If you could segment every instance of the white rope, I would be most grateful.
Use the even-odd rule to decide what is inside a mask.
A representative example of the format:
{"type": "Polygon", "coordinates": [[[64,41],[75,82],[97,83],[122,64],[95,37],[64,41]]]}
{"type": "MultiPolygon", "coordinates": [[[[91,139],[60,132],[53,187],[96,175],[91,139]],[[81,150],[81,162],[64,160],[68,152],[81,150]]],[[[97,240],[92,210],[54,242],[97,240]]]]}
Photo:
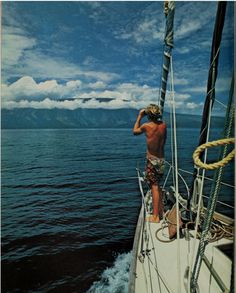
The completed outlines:
{"type": "MultiPolygon", "coordinates": [[[[189,196],[189,188],[186,181],[185,180],[182,175],[178,172],[178,176],[180,177],[184,184],[185,185],[188,196],[189,196]]],[[[174,169],[174,167],[167,161],[164,162],[167,163],[170,167],[170,168],[167,175],[168,177],[170,169],[174,169]]],[[[165,186],[164,185],[165,184],[167,180],[166,179],[164,184],[163,184],[163,189],[165,186]]],[[[180,170],[179,168],[178,170],[180,170]]]]}
{"type": "MultiPolygon", "coordinates": [[[[145,198],[143,190],[141,181],[143,181],[143,178],[139,176],[138,177],[139,186],[142,198],[142,203],[144,206],[145,213],[147,216],[148,211],[147,213],[147,210],[145,202],[145,198]]],[[[139,171],[137,169],[137,171],[139,175],[139,171]]],[[[144,220],[146,220],[145,218],[144,220]]]]}
{"type": "Polygon", "coordinates": [[[200,193],[201,185],[201,179],[199,174],[200,172],[200,168],[197,168],[197,172],[196,177],[194,181],[193,193],[191,201],[192,201],[192,207],[194,208],[194,212],[196,210],[196,206],[198,206],[196,202],[200,193]]]}
{"type": "Polygon", "coordinates": [[[220,46],[219,46],[215,55],[214,58],[211,63],[210,68],[210,70],[212,66],[213,66],[218,54],[219,54],[220,48],[220,46]]]}
{"type": "Polygon", "coordinates": [[[227,105],[226,105],[215,98],[216,103],[217,102],[222,106],[227,109],[227,105]]]}
{"type": "MultiPolygon", "coordinates": [[[[148,256],[149,259],[157,273],[163,284],[168,292],[174,292],[168,287],[167,283],[168,285],[168,283],[164,277],[160,272],[159,270],[158,272],[158,269],[154,264],[150,258],[150,256],[148,256]]],[[[162,292],[161,290],[158,292],[162,292]]]]}
{"type": "Polygon", "coordinates": [[[172,99],[173,119],[173,124],[174,142],[174,146],[175,174],[175,184],[176,202],[176,210],[177,216],[176,214],[177,224],[177,268],[178,280],[177,291],[180,293],[182,292],[181,270],[180,259],[180,238],[179,227],[180,229],[179,222],[179,192],[178,187],[179,189],[178,180],[178,165],[177,148],[177,144],[176,125],[176,121],[175,104],[174,85],[173,68],[172,55],[170,59],[171,75],[171,88],[172,99]]]}
{"type": "MultiPolygon", "coordinates": [[[[165,188],[165,186],[167,182],[170,172],[172,168],[171,164],[169,164],[170,166],[166,177],[164,183],[162,187],[165,188]]],[[[166,162],[168,163],[169,162],[165,161],[166,162]]]]}
{"type": "MultiPolygon", "coordinates": [[[[211,68],[214,64],[215,60],[216,59],[218,54],[219,54],[220,47],[219,47],[216,53],[210,66],[210,70],[211,68]]],[[[212,87],[207,93],[207,97],[215,88],[215,84],[214,87],[212,87]]],[[[200,134],[200,138],[201,137],[203,132],[205,131],[206,127],[205,127],[200,134]]],[[[210,105],[212,108],[212,98],[210,101],[210,105]]],[[[210,109],[210,115],[211,113],[211,107],[210,109]]],[[[209,124],[208,127],[207,132],[209,129],[209,124]]]]}
{"type": "MultiPolygon", "coordinates": [[[[173,142],[173,116],[172,107],[170,107],[170,117],[171,133],[171,154],[172,166],[174,166],[174,157],[173,142]]],[[[175,179],[174,168],[172,168],[172,175],[173,185],[175,189],[175,179]]],[[[171,93],[171,89],[170,87],[170,91],[171,93]]]]}
{"type": "MultiPolygon", "coordinates": [[[[195,253],[196,255],[197,238],[197,233],[198,227],[200,220],[201,200],[202,201],[203,190],[205,175],[206,170],[204,169],[203,169],[201,177],[202,177],[202,179],[199,197],[198,202],[198,208],[197,212],[196,223],[194,232],[194,236],[192,254],[190,267],[190,271],[188,281],[188,288],[190,288],[190,283],[191,275],[194,259],[195,253]]],[[[212,99],[210,100],[208,122],[207,133],[206,142],[210,141],[209,140],[211,118],[212,100],[212,99]]],[[[204,163],[206,163],[207,157],[207,150],[206,148],[204,155],[204,163]]]]}

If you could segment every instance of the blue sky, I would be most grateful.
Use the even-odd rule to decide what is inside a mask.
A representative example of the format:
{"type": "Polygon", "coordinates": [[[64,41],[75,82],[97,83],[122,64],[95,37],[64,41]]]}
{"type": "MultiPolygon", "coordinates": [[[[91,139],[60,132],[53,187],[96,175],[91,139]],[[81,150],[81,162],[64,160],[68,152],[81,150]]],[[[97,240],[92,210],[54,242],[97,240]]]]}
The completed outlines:
{"type": "MultiPolygon", "coordinates": [[[[163,11],[163,2],[136,1],[130,2],[125,1],[105,2],[46,2],[2,2],[2,107],[7,109],[28,107],[35,108],[61,108],[73,110],[77,108],[105,108],[109,109],[124,108],[133,108],[140,109],[150,103],[158,102],[163,49],[163,40],[165,25],[165,19],[163,11]]],[[[201,114],[206,93],[206,89],[212,37],[217,6],[217,2],[177,1],[175,10],[173,59],[176,106],[177,112],[197,114],[201,114]]],[[[219,73],[216,88],[216,97],[221,103],[226,103],[233,70],[233,2],[228,2],[220,56],[219,73]]],[[[226,110],[216,102],[214,109],[215,114],[222,114],[226,110]]],[[[169,106],[169,94],[166,105],[167,111],[169,106]]]]}

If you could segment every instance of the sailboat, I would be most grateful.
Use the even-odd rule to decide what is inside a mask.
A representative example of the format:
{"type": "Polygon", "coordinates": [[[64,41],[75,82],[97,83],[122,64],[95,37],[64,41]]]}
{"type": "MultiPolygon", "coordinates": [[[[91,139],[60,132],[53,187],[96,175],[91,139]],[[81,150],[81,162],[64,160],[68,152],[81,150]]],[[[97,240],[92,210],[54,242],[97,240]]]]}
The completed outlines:
{"type": "Polygon", "coordinates": [[[170,75],[170,84],[172,100],[171,118],[172,156],[172,163],[166,162],[169,168],[162,186],[162,194],[165,207],[165,214],[160,223],[151,223],[145,220],[152,212],[151,190],[145,181],[145,175],[141,170],[137,169],[139,187],[142,199],[142,203],[135,234],[132,253],[132,262],[130,268],[129,293],[164,293],[168,292],[179,293],[187,292],[192,293],[201,293],[234,292],[234,265],[233,261],[234,231],[234,219],[216,211],[216,203],[227,205],[219,200],[220,187],[223,183],[222,176],[225,166],[231,162],[234,156],[234,149],[229,154],[229,145],[234,143],[232,132],[234,117],[233,95],[234,89],[234,76],[232,79],[225,119],[224,132],[220,140],[209,142],[209,133],[211,125],[211,115],[215,97],[215,87],[220,47],[226,8],[226,2],[219,2],[218,5],[213,36],[206,98],[202,118],[202,123],[200,133],[199,144],[193,155],[194,169],[191,175],[186,171],[187,176],[192,176],[192,182],[189,187],[178,166],[178,159],[176,129],[173,70],[171,53],[173,46],[173,23],[175,7],[174,2],[165,2],[166,26],[162,79],[159,105],[163,112],[164,108],[168,75],[170,75]],[[221,145],[221,150],[217,162],[211,164],[207,163],[207,148],[221,145]],[[207,195],[203,195],[203,187],[207,179],[211,180],[211,189],[207,195]],[[179,179],[186,188],[186,195],[179,192],[179,179]],[[209,179],[206,175],[206,170],[214,170],[214,179],[209,179]],[[167,187],[168,177],[172,175],[173,179],[173,186],[167,187]],[[207,202],[203,199],[207,197],[207,202]]]}

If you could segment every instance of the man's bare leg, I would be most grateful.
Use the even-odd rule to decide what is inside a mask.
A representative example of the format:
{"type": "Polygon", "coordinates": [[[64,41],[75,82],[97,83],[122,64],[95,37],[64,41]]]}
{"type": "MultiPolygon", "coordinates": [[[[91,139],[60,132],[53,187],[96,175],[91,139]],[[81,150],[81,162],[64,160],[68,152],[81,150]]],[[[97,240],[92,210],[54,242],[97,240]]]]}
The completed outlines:
{"type": "Polygon", "coordinates": [[[162,205],[159,205],[162,203],[161,198],[161,190],[158,184],[152,184],[151,188],[152,192],[153,211],[153,215],[147,218],[147,221],[152,222],[154,222],[159,223],[160,221],[159,212],[161,207],[162,210],[162,205]]]}
{"type": "Polygon", "coordinates": [[[164,213],[164,208],[162,198],[162,191],[158,183],[159,202],[159,206],[158,213],[160,218],[162,218],[164,213]]]}

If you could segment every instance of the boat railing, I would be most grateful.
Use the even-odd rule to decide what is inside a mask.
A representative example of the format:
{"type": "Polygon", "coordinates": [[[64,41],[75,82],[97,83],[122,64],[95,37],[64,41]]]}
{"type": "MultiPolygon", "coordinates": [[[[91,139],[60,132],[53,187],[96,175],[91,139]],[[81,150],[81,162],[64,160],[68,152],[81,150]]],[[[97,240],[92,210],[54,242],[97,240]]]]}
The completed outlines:
{"type": "MultiPolygon", "coordinates": [[[[189,171],[182,169],[179,168],[178,170],[178,174],[181,179],[183,182],[187,191],[188,197],[189,195],[189,188],[186,182],[183,177],[179,172],[180,171],[188,174],[193,175],[193,173],[189,171]]],[[[165,187],[167,180],[171,170],[173,167],[168,161],[164,161],[169,165],[169,168],[165,181],[163,185],[163,189],[165,187]]],[[[219,200],[217,200],[217,203],[232,209],[234,209],[234,206],[231,205],[226,203],[219,200]]],[[[235,186],[224,182],[220,182],[222,185],[235,189],[235,186]]],[[[205,176],[204,178],[209,181],[213,181],[213,179],[205,176]]],[[[205,195],[203,195],[203,197],[209,199],[209,197],[205,195]]],[[[203,176],[199,175],[200,178],[203,176]]]]}

